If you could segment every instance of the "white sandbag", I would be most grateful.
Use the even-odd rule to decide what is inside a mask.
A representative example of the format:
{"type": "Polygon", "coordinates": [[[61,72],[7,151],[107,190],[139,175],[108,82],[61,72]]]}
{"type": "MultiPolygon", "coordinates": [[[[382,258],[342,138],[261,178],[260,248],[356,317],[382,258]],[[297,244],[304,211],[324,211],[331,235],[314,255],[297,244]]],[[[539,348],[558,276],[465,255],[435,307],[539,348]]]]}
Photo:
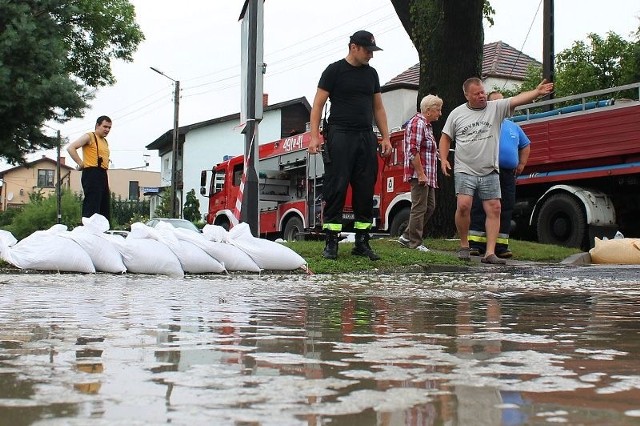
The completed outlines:
{"type": "Polygon", "coordinates": [[[95,273],[95,268],[89,255],[76,243],[72,240],[59,235],[62,232],[66,232],[66,225],[55,225],[47,231],[37,231],[10,247],[2,247],[2,259],[19,268],[48,271],[57,271],[87,273],[95,273]]]}
{"type": "MultiPolygon", "coordinates": [[[[176,235],[178,239],[191,242],[203,250],[209,255],[222,264],[227,271],[261,272],[261,268],[244,252],[231,244],[209,240],[208,237],[217,239],[220,234],[208,232],[200,234],[184,229],[176,229],[176,235]]],[[[221,229],[226,233],[225,229],[215,226],[221,229]]],[[[206,225],[205,227],[212,225],[206,225]]]]}
{"type": "MultiPolygon", "coordinates": [[[[127,237],[122,245],[117,245],[121,253],[124,264],[128,272],[144,274],[161,274],[173,277],[184,277],[184,272],[178,259],[174,253],[165,245],[153,239],[147,238],[133,238],[127,237]]],[[[110,237],[121,238],[116,236],[110,237]]]]}
{"type": "Polygon", "coordinates": [[[230,238],[229,236],[229,232],[221,226],[207,224],[203,227],[202,232],[206,239],[210,241],[221,242],[228,243],[230,238]]]}
{"type": "MultiPolygon", "coordinates": [[[[134,236],[143,234],[164,244],[177,256],[184,272],[197,274],[208,273],[219,273],[225,270],[224,266],[218,261],[212,257],[199,247],[187,241],[182,241],[177,238],[176,233],[177,229],[170,224],[163,222],[159,222],[156,227],[150,227],[141,224],[132,227],[132,231],[136,230],[134,236]]],[[[188,230],[184,230],[195,235],[199,234],[188,230]]]]}
{"type": "Polygon", "coordinates": [[[16,244],[17,243],[17,239],[15,238],[11,232],[4,230],[0,230],[0,249],[3,247],[10,247],[16,244]]]}
{"type": "Polygon", "coordinates": [[[618,238],[606,240],[602,240],[596,237],[594,247],[589,251],[592,263],[599,264],[640,264],[640,239],[628,238],[618,238]]]}
{"type": "Polygon", "coordinates": [[[103,233],[109,230],[110,224],[107,218],[95,212],[90,218],[82,217],[82,222],[84,227],[88,230],[95,234],[103,233]]]}
{"type": "Polygon", "coordinates": [[[239,248],[250,256],[261,269],[274,270],[294,270],[305,266],[307,263],[299,254],[287,247],[275,242],[265,239],[255,238],[251,233],[249,225],[245,223],[240,223],[229,230],[229,235],[230,243],[239,248]]]}
{"type": "MultiPolygon", "coordinates": [[[[86,225],[77,227],[63,236],[71,239],[79,245],[89,256],[96,270],[100,272],[115,273],[124,273],[126,270],[121,254],[117,247],[109,240],[102,238],[100,234],[95,234],[102,228],[92,228],[86,225]]],[[[123,237],[116,237],[119,238],[124,241],[123,237]]]]}

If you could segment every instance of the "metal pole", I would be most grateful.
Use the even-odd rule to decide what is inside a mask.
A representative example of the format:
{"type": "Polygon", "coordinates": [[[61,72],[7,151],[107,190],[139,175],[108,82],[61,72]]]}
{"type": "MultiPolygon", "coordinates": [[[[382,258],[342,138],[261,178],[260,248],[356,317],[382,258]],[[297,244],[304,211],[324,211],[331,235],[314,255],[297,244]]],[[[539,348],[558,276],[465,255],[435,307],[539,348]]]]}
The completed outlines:
{"type": "Polygon", "coordinates": [[[61,168],[60,164],[61,160],[61,134],[59,129],[57,132],[57,159],[56,166],[57,182],[56,186],[57,214],[57,224],[61,224],[61,168]]]}
{"type": "Polygon", "coordinates": [[[253,236],[259,237],[258,216],[258,178],[256,170],[257,163],[258,141],[256,135],[256,109],[255,105],[256,99],[256,61],[258,14],[258,0],[250,0],[248,9],[249,17],[248,56],[247,77],[247,121],[245,129],[245,157],[247,161],[246,180],[243,195],[241,215],[241,221],[246,222],[250,227],[253,236]]]}
{"type": "MultiPolygon", "coordinates": [[[[550,82],[554,82],[554,4],[553,0],[544,0],[543,21],[543,78],[550,82]]],[[[553,99],[553,92],[549,94],[549,99],[553,99]]]]}
{"type": "Polygon", "coordinates": [[[179,108],[180,86],[180,81],[175,81],[174,106],[174,121],[173,128],[172,151],[172,162],[171,185],[171,217],[175,218],[180,217],[180,210],[177,198],[178,168],[180,154],[179,151],[179,108]]]}
{"type": "Polygon", "coordinates": [[[180,87],[180,81],[173,79],[154,67],[150,67],[150,69],[174,82],[174,114],[172,138],[172,160],[171,175],[169,215],[174,218],[180,217],[180,207],[177,198],[178,163],[181,156],[179,148],[179,109],[180,87]]]}

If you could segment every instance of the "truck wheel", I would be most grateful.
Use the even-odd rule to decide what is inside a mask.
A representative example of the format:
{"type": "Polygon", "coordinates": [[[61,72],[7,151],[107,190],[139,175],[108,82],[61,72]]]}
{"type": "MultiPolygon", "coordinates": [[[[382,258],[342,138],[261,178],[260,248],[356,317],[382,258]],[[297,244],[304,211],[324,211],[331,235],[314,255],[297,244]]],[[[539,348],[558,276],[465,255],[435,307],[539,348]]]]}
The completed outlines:
{"type": "Polygon", "coordinates": [[[300,218],[294,216],[289,219],[286,224],[283,233],[283,238],[287,241],[296,241],[301,240],[302,234],[304,230],[303,224],[300,218]]]}
{"type": "Polygon", "coordinates": [[[582,248],[584,242],[587,230],[586,217],[582,206],[576,198],[567,194],[557,194],[550,197],[543,205],[538,216],[537,225],[538,242],[546,244],[551,244],[570,247],[582,248]]]}
{"type": "Polygon", "coordinates": [[[403,233],[407,226],[409,221],[410,212],[410,208],[404,208],[396,214],[392,220],[390,228],[390,236],[395,237],[399,236],[403,233]]]}
{"type": "Polygon", "coordinates": [[[228,220],[224,219],[223,220],[219,220],[215,222],[214,221],[214,225],[220,226],[227,231],[231,230],[230,229],[230,224],[228,220]]]}

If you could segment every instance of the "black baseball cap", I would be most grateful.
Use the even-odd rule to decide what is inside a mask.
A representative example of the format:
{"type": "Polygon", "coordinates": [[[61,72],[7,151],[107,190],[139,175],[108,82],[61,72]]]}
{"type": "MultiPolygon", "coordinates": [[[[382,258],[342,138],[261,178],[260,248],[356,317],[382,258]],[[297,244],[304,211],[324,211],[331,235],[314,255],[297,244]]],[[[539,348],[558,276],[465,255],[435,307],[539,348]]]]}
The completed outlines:
{"type": "Polygon", "coordinates": [[[361,30],[354,33],[350,38],[350,42],[363,47],[370,51],[378,51],[383,50],[376,45],[374,36],[369,31],[361,30]]]}

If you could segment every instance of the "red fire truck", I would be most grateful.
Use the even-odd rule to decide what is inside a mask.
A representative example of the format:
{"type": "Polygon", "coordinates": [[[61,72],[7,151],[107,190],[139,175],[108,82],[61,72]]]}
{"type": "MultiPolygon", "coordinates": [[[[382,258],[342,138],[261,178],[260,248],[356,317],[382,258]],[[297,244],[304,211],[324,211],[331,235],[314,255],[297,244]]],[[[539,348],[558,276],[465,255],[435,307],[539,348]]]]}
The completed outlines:
{"type": "MultiPolygon", "coordinates": [[[[311,133],[306,132],[259,146],[258,162],[259,194],[259,230],[261,236],[270,237],[281,236],[288,240],[299,239],[303,234],[321,230],[322,192],[324,166],[320,155],[310,155],[307,150],[311,133]]],[[[403,181],[403,131],[391,133],[392,155],[388,158],[379,157],[379,169],[374,198],[374,230],[381,232],[387,232],[397,236],[407,224],[410,210],[410,185],[403,181]]],[[[233,214],[243,172],[244,155],[240,155],[218,164],[211,170],[201,172],[201,194],[209,198],[209,205],[205,222],[222,226],[228,229],[238,223],[233,214]]],[[[344,211],[346,230],[353,217],[349,192],[344,211]]]]}
{"type": "Polygon", "coordinates": [[[516,226],[512,236],[516,238],[536,238],[539,242],[586,248],[593,245],[595,235],[611,237],[619,230],[627,237],[640,236],[640,82],[629,85],[532,104],[517,108],[525,114],[515,118],[531,140],[531,151],[527,166],[517,181],[514,219],[516,226]],[[537,113],[531,113],[534,107],[574,104],[575,105],[537,113]]]}

